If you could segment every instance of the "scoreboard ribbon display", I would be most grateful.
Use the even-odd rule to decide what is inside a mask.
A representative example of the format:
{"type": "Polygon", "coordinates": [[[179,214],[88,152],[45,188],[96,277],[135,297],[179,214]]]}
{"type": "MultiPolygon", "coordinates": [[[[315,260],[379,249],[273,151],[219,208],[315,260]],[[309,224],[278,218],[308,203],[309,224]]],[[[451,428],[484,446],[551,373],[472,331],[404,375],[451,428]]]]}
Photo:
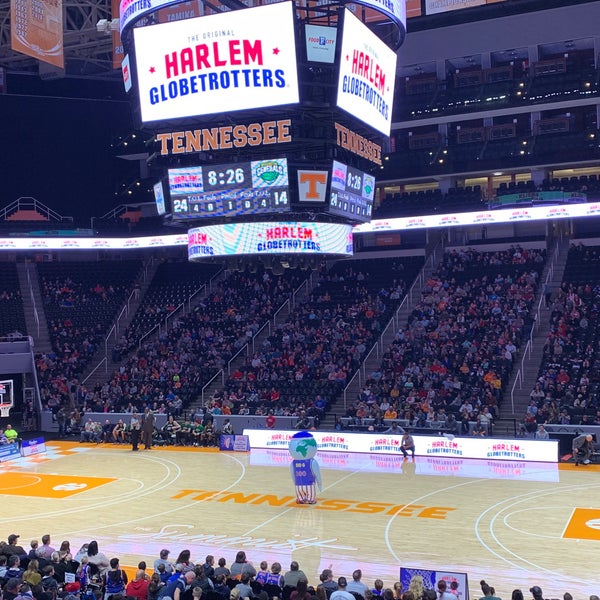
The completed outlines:
{"type": "Polygon", "coordinates": [[[172,208],[172,218],[178,220],[186,219],[209,218],[289,212],[290,208],[287,158],[278,158],[212,166],[169,169],[168,174],[172,208]]]}
{"type": "Polygon", "coordinates": [[[295,222],[261,222],[259,223],[231,223],[194,228],[188,232],[188,257],[190,261],[196,261],[215,256],[223,256],[288,254],[307,256],[325,254],[352,256],[353,249],[352,227],[346,224],[295,222]]]}

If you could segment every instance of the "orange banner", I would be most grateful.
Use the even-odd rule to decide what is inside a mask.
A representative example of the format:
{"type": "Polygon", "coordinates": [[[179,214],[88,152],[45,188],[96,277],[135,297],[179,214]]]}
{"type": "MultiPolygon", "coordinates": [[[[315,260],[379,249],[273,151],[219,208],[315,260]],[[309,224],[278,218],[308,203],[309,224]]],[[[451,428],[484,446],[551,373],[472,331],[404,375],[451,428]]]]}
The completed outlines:
{"type": "MultiPolygon", "coordinates": [[[[121,69],[122,62],[125,56],[124,50],[119,31],[112,31],[113,53],[113,69],[121,69]]],[[[111,0],[111,15],[113,19],[119,18],[120,0],[111,0]]]]}
{"type": "Polygon", "coordinates": [[[64,68],[63,23],[63,11],[62,0],[11,0],[11,50],[22,53],[60,68],[64,68]]]}

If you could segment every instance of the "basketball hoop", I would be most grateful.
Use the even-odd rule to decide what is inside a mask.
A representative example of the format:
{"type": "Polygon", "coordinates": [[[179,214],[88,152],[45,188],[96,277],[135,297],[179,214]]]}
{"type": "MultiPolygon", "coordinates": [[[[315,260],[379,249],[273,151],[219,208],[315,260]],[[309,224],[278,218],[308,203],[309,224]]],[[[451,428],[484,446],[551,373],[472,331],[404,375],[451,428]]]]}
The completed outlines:
{"type": "Polygon", "coordinates": [[[0,417],[7,417],[9,416],[9,412],[13,405],[11,404],[0,404],[0,417]]]}

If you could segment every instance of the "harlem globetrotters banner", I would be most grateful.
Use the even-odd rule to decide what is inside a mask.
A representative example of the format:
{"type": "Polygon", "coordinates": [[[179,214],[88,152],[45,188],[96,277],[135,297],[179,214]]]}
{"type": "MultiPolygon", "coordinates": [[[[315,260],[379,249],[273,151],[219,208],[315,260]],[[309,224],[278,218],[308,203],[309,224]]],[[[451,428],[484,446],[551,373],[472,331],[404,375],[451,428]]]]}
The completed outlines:
{"type": "Polygon", "coordinates": [[[353,252],[351,226],[343,224],[296,222],[264,222],[262,223],[231,223],[194,228],[188,232],[188,257],[190,261],[197,261],[215,256],[262,255],[282,254],[312,256],[322,254],[332,254],[346,256],[351,256],[353,252]]]}
{"type": "Polygon", "coordinates": [[[337,100],[336,105],[388,137],[391,130],[392,108],[395,84],[396,54],[365,25],[347,9],[344,12],[344,18],[337,100]]]}
{"type": "Polygon", "coordinates": [[[293,7],[291,1],[270,5],[134,29],[137,78],[142,121],[150,122],[298,103],[299,99],[295,44],[293,7]]]}

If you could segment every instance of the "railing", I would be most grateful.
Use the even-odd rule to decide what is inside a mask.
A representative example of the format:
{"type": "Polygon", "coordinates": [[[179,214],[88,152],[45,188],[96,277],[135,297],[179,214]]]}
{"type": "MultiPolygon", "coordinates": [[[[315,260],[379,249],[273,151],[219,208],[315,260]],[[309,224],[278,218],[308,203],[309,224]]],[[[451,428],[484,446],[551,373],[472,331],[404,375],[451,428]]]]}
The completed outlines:
{"type": "Polygon", "coordinates": [[[347,397],[349,390],[353,387],[354,381],[358,376],[358,384],[360,388],[361,382],[361,372],[359,367],[355,374],[345,387],[343,391],[344,410],[344,414],[346,414],[347,408],[347,404],[348,400],[347,397]]]}
{"type": "Polygon", "coordinates": [[[143,341],[150,336],[151,336],[157,329],[160,336],[161,329],[161,325],[160,323],[156,325],[150,330],[142,336],[140,338],[138,341],[138,348],[141,349],[143,341]]]}
{"type": "Polygon", "coordinates": [[[259,329],[253,337],[252,340],[252,353],[256,352],[256,341],[258,337],[263,331],[264,329],[268,329],[268,334],[270,337],[271,333],[271,323],[269,319],[260,329],[259,329]]]}
{"type": "Polygon", "coordinates": [[[511,391],[511,413],[514,414],[514,395],[517,384],[519,385],[519,389],[522,389],[522,385],[523,379],[521,368],[517,372],[511,391]]]}
{"type": "Polygon", "coordinates": [[[375,352],[375,358],[379,360],[379,353],[380,355],[379,346],[379,340],[377,340],[363,361],[362,366],[363,376],[365,380],[367,379],[366,372],[366,368],[367,362],[371,359],[371,355],[375,352]]]}
{"type": "Polygon", "coordinates": [[[29,268],[29,263],[25,263],[25,267],[27,276],[27,281],[29,286],[30,296],[32,304],[35,323],[36,323],[37,333],[38,340],[40,336],[40,321],[32,285],[30,273],[29,268]]]}
{"type": "Polygon", "coordinates": [[[227,363],[227,374],[230,375],[233,362],[237,359],[239,355],[246,351],[246,354],[248,354],[248,350],[249,346],[247,342],[227,363]]]}
{"type": "Polygon", "coordinates": [[[82,380],[81,385],[85,384],[88,379],[95,373],[95,371],[101,367],[104,362],[105,366],[105,372],[109,371],[108,370],[108,362],[106,357],[105,356],[87,376],[86,378],[82,380]]]}
{"type": "Polygon", "coordinates": [[[221,383],[224,387],[225,381],[225,375],[223,370],[221,370],[215,374],[203,387],[201,391],[201,402],[203,409],[206,405],[205,398],[205,393],[206,389],[210,387],[215,379],[221,375],[221,383]]]}
{"type": "Polygon", "coordinates": [[[277,322],[277,318],[280,312],[282,312],[287,306],[288,312],[289,315],[291,311],[291,304],[289,300],[290,299],[286,300],[274,314],[272,319],[273,325],[275,328],[277,322]]]}
{"type": "MultiPolygon", "coordinates": [[[[548,285],[553,279],[554,275],[555,265],[557,261],[560,250],[559,244],[557,241],[548,267],[548,271],[544,283],[544,287],[548,285]]],[[[541,321],[541,317],[542,305],[545,301],[545,297],[544,288],[542,288],[542,292],[537,306],[536,313],[536,329],[538,329],[540,325],[541,321]]]]}
{"type": "Polygon", "coordinates": [[[203,285],[190,295],[187,301],[188,303],[188,313],[191,313],[192,308],[192,300],[203,291],[205,292],[207,288],[206,284],[203,284],[203,285]]]}

